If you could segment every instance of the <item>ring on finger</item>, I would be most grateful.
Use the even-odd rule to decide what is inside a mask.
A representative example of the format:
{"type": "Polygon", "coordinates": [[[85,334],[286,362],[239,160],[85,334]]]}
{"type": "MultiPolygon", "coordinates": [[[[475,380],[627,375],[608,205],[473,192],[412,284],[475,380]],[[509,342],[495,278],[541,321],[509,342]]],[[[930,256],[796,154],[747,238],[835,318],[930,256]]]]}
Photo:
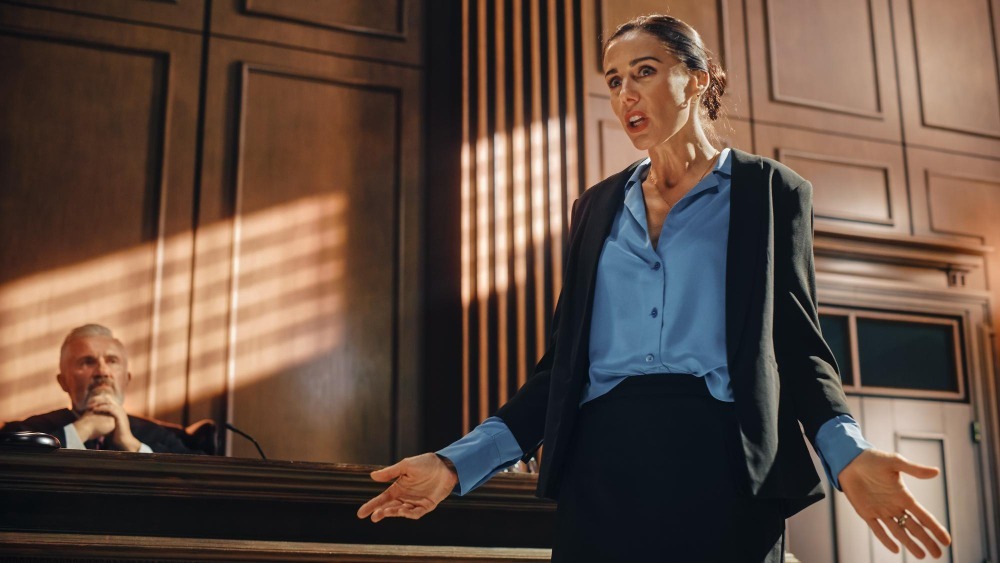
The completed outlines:
{"type": "Polygon", "coordinates": [[[905,528],[905,527],[910,515],[905,511],[900,517],[894,518],[896,522],[900,527],[905,528]]]}

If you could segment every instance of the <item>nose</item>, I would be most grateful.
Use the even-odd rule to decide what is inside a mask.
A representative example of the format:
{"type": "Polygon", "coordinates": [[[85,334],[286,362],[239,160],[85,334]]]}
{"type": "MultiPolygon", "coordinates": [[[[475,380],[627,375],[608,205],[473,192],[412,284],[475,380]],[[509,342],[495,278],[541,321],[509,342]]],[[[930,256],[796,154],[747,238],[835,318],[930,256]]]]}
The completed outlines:
{"type": "Polygon", "coordinates": [[[633,86],[633,82],[629,77],[625,77],[622,81],[619,91],[619,101],[626,106],[634,103],[639,100],[637,89],[633,86]]]}

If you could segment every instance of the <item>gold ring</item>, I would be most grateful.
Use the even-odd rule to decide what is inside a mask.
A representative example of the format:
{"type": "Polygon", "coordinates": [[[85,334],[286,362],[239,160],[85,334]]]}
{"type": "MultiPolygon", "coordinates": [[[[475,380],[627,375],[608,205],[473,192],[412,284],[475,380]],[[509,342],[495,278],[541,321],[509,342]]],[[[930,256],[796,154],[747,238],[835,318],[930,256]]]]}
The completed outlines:
{"type": "Polygon", "coordinates": [[[905,512],[904,513],[904,514],[898,518],[896,518],[896,521],[899,526],[905,528],[906,522],[907,522],[909,518],[909,514],[905,512]]]}

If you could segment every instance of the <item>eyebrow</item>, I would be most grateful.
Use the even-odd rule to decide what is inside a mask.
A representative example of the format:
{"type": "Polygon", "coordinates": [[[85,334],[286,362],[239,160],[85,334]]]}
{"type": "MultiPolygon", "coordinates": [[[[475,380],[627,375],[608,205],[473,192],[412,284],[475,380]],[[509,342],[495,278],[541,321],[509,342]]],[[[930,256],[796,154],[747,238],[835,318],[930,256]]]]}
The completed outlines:
{"type": "MultiPolygon", "coordinates": [[[[634,67],[638,63],[647,60],[651,60],[662,63],[661,60],[653,56],[645,56],[638,58],[634,59],[629,63],[629,67],[634,67]]],[[[608,70],[605,75],[606,77],[613,73],[617,72],[617,69],[613,68],[608,70]]]]}

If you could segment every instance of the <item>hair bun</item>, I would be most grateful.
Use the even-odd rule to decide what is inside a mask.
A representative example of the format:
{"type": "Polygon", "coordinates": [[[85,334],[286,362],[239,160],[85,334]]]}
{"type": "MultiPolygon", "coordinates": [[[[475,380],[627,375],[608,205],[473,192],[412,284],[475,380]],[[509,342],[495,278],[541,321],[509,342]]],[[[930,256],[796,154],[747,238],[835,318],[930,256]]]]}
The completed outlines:
{"type": "Polygon", "coordinates": [[[713,121],[718,119],[722,106],[722,100],[727,82],[727,78],[725,73],[720,66],[713,60],[709,58],[708,63],[709,84],[702,98],[702,103],[706,108],[709,119],[713,121]]]}

